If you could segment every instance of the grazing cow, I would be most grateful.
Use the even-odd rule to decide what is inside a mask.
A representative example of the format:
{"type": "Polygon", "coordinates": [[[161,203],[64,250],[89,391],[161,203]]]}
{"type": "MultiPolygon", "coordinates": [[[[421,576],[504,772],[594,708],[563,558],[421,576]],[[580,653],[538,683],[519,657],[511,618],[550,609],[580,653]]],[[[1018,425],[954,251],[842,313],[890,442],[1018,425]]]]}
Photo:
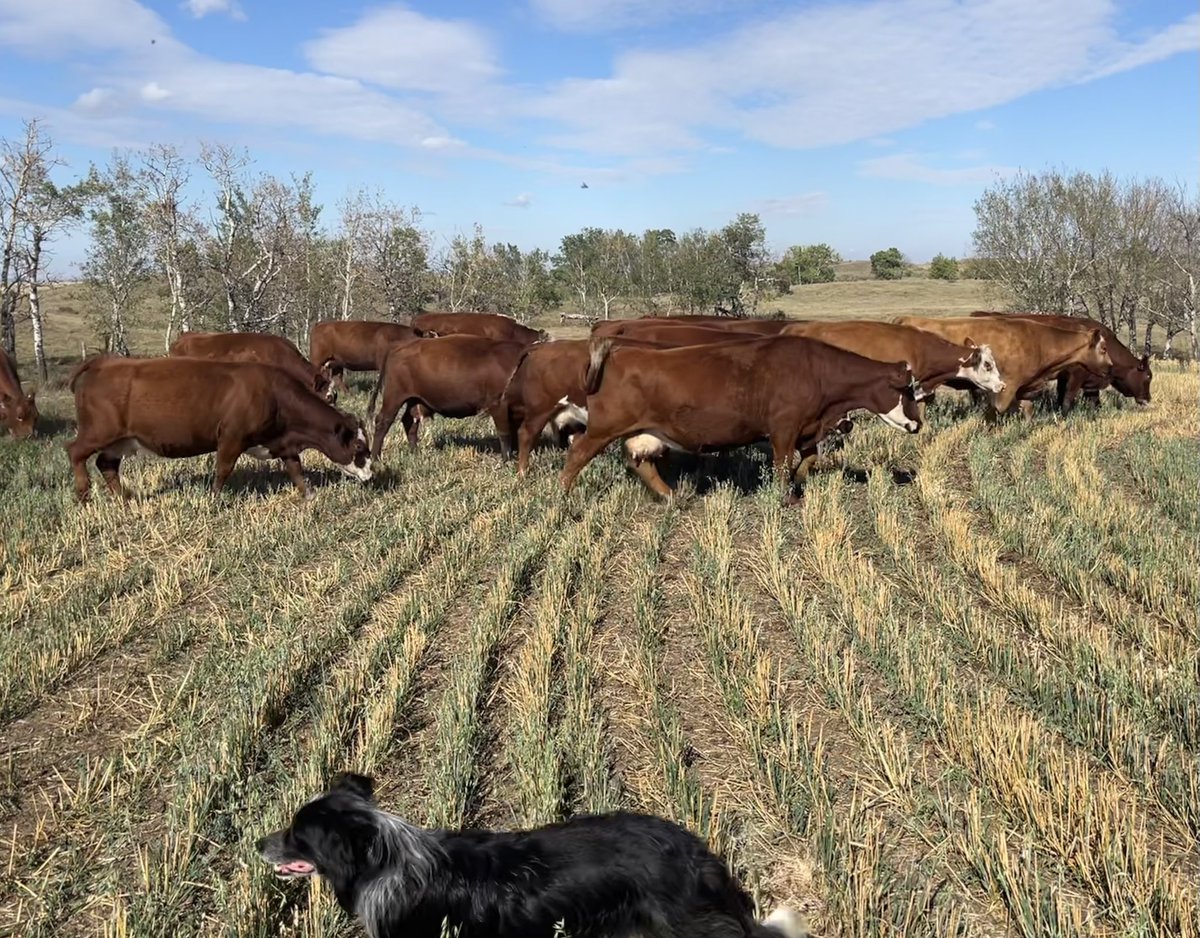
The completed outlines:
{"type": "MultiPolygon", "coordinates": [[[[519,475],[525,475],[534,443],[548,423],[558,434],[560,443],[566,443],[565,437],[580,432],[587,424],[585,377],[589,362],[589,339],[555,340],[529,346],[521,357],[504,390],[497,426],[500,435],[507,438],[507,448],[517,450],[519,475]]],[[[633,347],[656,348],[675,347],[651,342],[620,338],[614,340],[614,347],[633,347]]]]}
{"type": "Polygon", "coordinates": [[[353,478],[366,482],[372,475],[367,439],[359,419],[335,409],[282,369],[264,364],[175,358],[137,359],[103,355],[83,362],[69,377],[77,410],[78,434],[66,447],[73,467],[77,497],[86,502],[90,487],[86,461],[97,453],[96,463],[112,494],[125,494],[118,475],[122,458],[144,450],[165,458],[182,458],[216,452],[213,492],[219,493],[243,452],[257,459],[280,458],[302,498],[307,495],[300,459],[301,451],[316,448],[353,478]]]}
{"type": "Polygon", "coordinates": [[[1133,398],[1138,404],[1148,404],[1151,399],[1151,382],[1153,377],[1148,354],[1138,358],[1128,347],[1124,345],[1110,328],[1090,318],[1048,314],[1012,314],[988,311],[971,312],[972,317],[1018,318],[1081,331],[1098,330],[1104,335],[1112,364],[1111,375],[1099,377],[1081,366],[1071,366],[1057,376],[1058,405],[1063,412],[1071,410],[1081,390],[1087,397],[1098,400],[1100,390],[1111,384],[1122,396],[1133,398]]]}
{"type": "Polygon", "coordinates": [[[621,320],[611,320],[598,323],[593,327],[592,336],[598,338],[621,336],[640,339],[644,330],[656,332],[663,328],[696,328],[721,329],[764,336],[779,334],[788,326],[801,320],[781,319],[777,320],[699,316],[679,316],[675,317],[649,317],[621,320]]]}
{"type": "MultiPolygon", "coordinates": [[[[415,449],[421,420],[432,414],[461,418],[485,412],[492,416],[498,427],[502,427],[501,400],[506,386],[528,344],[517,341],[498,341],[478,336],[452,334],[391,347],[387,355],[375,391],[382,389],[382,405],[376,420],[372,456],[378,460],[388,432],[399,413],[411,448],[415,449]]],[[[501,451],[508,457],[508,433],[500,433],[501,451]]]]}
{"type": "Polygon", "coordinates": [[[588,429],[573,441],[560,482],[569,491],[581,469],[614,440],[622,437],[639,475],[650,489],[663,497],[673,495],[652,462],[669,449],[698,453],[744,446],[765,438],[771,443],[775,470],[790,493],[792,476],[789,466],[794,451],[817,443],[853,410],[868,409],[894,427],[915,433],[921,425],[916,403],[923,395],[906,365],[879,362],[803,337],[781,336],[745,341],[661,350],[611,347],[610,340],[593,340],[587,380],[588,429]]]}
{"type": "Polygon", "coordinates": [[[529,344],[547,339],[549,335],[544,331],[534,330],[507,316],[497,314],[462,312],[428,312],[412,317],[412,327],[441,336],[458,335],[472,335],[499,341],[512,341],[529,344]]]}
{"type": "Polygon", "coordinates": [[[7,428],[15,439],[27,439],[33,434],[38,417],[35,399],[36,391],[26,396],[21,385],[15,362],[6,351],[0,349],[0,423],[7,428]]]}
{"type": "MultiPolygon", "coordinates": [[[[904,316],[897,319],[898,323],[931,332],[951,342],[964,343],[969,336],[981,340],[990,346],[1005,380],[1005,390],[991,395],[991,414],[1005,414],[1018,400],[1026,417],[1032,415],[1032,405],[1027,399],[1069,367],[1082,365],[1089,373],[1102,377],[1108,375],[1111,365],[1105,338],[1099,330],[1084,332],[1018,319],[904,316]]],[[[962,386],[958,381],[948,381],[953,388],[962,386]]]]}
{"type": "Polygon", "coordinates": [[[311,330],[309,359],[314,366],[322,370],[335,386],[345,391],[344,371],[378,372],[389,347],[427,335],[424,331],[393,322],[348,320],[344,321],[324,321],[315,324],[311,330]]]}
{"type": "Polygon", "coordinates": [[[336,400],[336,394],[327,375],[309,361],[290,340],[280,336],[262,333],[216,333],[184,332],[172,343],[168,355],[173,356],[239,362],[246,362],[270,365],[284,370],[315,393],[330,401],[336,400]]]}

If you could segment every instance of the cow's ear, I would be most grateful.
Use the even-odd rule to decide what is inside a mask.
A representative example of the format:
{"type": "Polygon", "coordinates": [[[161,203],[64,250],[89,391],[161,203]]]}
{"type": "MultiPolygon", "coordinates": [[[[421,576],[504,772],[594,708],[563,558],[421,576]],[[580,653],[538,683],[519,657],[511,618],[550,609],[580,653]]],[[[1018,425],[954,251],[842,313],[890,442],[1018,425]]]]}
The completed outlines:
{"type": "Polygon", "coordinates": [[[1099,330],[1092,330],[1090,344],[1092,348],[1100,348],[1104,342],[1104,338],[1103,333],[1099,330]]]}
{"type": "Polygon", "coordinates": [[[367,800],[374,800],[374,782],[371,777],[351,772],[342,772],[335,775],[331,781],[330,786],[331,791],[343,790],[351,792],[367,800]]]}
{"type": "Polygon", "coordinates": [[[36,393],[37,395],[37,390],[35,389],[28,394],[28,400],[31,405],[35,403],[36,393]]]}
{"type": "Polygon", "coordinates": [[[964,341],[964,345],[969,348],[974,349],[978,348],[977,343],[970,338],[971,337],[966,337],[964,341]]]}
{"type": "Polygon", "coordinates": [[[1141,370],[1148,370],[1149,364],[1149,355],[1147,354],[1142,357],[1139,366],[1141,370]]]}

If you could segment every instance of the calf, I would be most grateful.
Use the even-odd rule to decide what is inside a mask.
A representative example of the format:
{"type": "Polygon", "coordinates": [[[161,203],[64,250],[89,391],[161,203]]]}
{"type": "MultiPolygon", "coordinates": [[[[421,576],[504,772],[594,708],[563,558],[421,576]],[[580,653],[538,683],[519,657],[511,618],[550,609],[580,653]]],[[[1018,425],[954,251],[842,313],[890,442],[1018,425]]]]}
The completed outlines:
{"type": "Polygon", "coordinates": [[[33,434],[38,417],[35,399],[36,391],[26,395],[22,389],[15,361],[4,350],[0,349],[0,424],[7,428],[14,438],[20,440],[27,439],[33,434]]]}
{"type": "Polygon", "coordinates": [[[412,327],[441,336],[458,335],[472,335],[499,341],[512,341],[529,344],[547,339],[547,332],[532,329],[507,316],[497,314],[466,312],[429,312],[413,316],[412,327]]]}
{"type": "Polygon", "coordinates": [[[310,362],[328,377],[334,386],[345,391],[344,371],[378,372],[389,348],[393,345],[415,340],[428,334],[422,330],[393,322],[348,320],[319,322],[313,326],[310,336],[310,362]]]}
{"type": "Polygon", "coordinates": [[[280,458],[302,498],[307,495],[300,459],[301,451],[316,448],[354,479],[366,482],[372,477],[367,441],[360,420],[334,408],[280,368],[263,364],[175,358],[136,359],[100,357],[87,360],[72,373],[69,386],[74,391],[78,426],[77,438],[65,445],[73,468],[77,498],[85,502],[91,489],[86,463],[93,454],[111,493],[125,494],[118,475],[122,458],[143,450],[170,459],[217,453],[213,492],[220,492],[241,453],[259,459],[280,458]]]}
{"type": "Polygon", "coordinates": [[[1071,409],[1081,391],[1089,398],[1098,399],[1100,390],[1111,385],[1122,395],[1133,399],[1139,404],[1148,404],[1151,399],[1152,373],[1148,354],[1138,358],[1107,326],[1085,317],[1045,314],[1026,314],[978,311],[971,313],[972,317],[1020,318],[1031,322],[1051,325],[1083,332],[1098,330],[1105,338],[1112,367],[1109,375],[1103,376],[1090,373],[1084,366],[1072,365],[1059,374],[1057,379],[1058,405],[1064,413],[1071,409]]]}
{"type": "MultiPolygon", "coordinates": [[[[991,414],[1004,414],[1018,401],[1035,392],[1067,368],[1077,365],[1098,376],[1106,376],[1111,369],[1106,340],[1099,330],[1084,332],[1018,319],[958,317],[927,317],[905,316],[895,321],[933,333],[951,342],[963,343],[969,335],[981,339],[991,347],[997,363],[1005,377],[1005,390],[991,395],[991,414]]],[[[1028,417],[1032,410],[1023,403],[1022,409],[1028,417]]],[[[949,386],[960,386],[954,381],[948,381],[949,386]]]]}
{"type": "Polygon", "coordinates": [[[269,365],[282,369],[315,393],[330,401],[336,400],[336,394],[327,375],[305,358],[295,345],[284,337],[263,333],[214,333],[184,332],[171,344],[169,356],[240,362],[249,362],[269,365]]]}
{"type": "Polygon", "coordinates": [[[922,395],[906,365],[879,362],[803,337],[779,336],[747,341],[661,350],[611,347],[609,340],[594,340],[586,380],[588,429],[573,441],[560,482],[569,491],[581,469],[614,440],[621,437],[639,475],[650,489],[663,497],[674,494],[658,474],[652,461],[670,449],[696,453],[745,446],[764,438],[770,441],[775,469],[788,491],[792,490],[792,452],[818,443],[853,410],[868,409],[892,426],[915,433],[921,425],[916,402],[922,395]]]}
{"type": "MultiPolygon", "coordinates": [[[[411,448],[415,449],[421,420],[432,414],[461,418],[487,412],[499,427],[504,426],[501,401],[505,388],[527,346],[524,342],[494,340],[478,336],[450,335],[392,347],[386,356],[375,391],[382,389],[382,405],[375,423],[372,457],[378,459],[388,432],[399,413],[411,448]]],[[[501,449],[506,458],[509,452],[508,433],[500,433],[501,449]]]]}

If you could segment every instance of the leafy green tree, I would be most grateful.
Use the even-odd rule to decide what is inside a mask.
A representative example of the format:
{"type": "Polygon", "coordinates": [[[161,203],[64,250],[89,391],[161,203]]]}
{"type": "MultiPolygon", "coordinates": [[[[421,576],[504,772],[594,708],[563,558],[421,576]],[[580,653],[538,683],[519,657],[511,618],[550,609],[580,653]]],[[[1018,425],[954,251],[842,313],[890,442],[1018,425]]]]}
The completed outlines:
{"type": "Polygon", "coordinates": [[[795,245],[788,248],[778,266],[780,275],[790,284],[807,284],[833,282],[836,276],[836,266],[843,261],[839,253],[826,243],[806,245],[795,245]]]}
{"type": "Polygon", "coordinates": [[[909,265],[898,248],[892,247],[887,249],[875,252],[870,258],[872,274],[877,279],[892,280],[901,279],[909,265]]]}
{"type": "Polygon", "coordinates": [[[940,253],[932,259],[929,268],[929,278],[934,279],[954,281],[959,279],[960,273],[958,260],[953,257],[947,257],[940,253]]]}

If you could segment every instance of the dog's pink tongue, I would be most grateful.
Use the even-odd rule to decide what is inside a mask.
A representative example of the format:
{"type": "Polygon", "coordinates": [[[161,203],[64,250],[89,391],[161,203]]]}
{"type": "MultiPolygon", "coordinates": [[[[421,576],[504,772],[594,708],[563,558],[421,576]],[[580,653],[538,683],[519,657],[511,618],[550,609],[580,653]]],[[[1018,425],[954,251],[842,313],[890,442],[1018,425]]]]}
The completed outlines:
{"type": "Polygon", "coordinates": [[[278,867],[279,871],[285,873],[301,875],[313,872],[314,867],[310,863],[303,861],[293,861],[289,863],[282,864],[278,867]]]}

